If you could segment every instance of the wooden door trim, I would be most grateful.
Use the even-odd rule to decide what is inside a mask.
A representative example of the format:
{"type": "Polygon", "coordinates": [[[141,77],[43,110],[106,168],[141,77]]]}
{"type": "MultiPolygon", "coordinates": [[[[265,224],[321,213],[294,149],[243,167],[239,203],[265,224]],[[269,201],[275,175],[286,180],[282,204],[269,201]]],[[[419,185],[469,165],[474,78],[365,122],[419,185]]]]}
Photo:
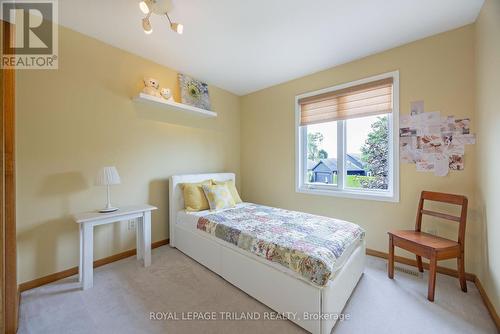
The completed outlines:
{"type": "MultiPolygon", "coordinates": [[[[2,148],[3,162],[3,190],[2,194],[3,220],[4,224],[3,228],[4,272],[3,308],[4,316],[4,329],[5,333],[14,333],[17,331],[18,319],[18,304],[17,271],[16,236],[16,212],[15,173],[15,69],[2,69],[2,105],[3,119],[2,130],[3,144],[2,148]]],[[[10,23],[2,21],[3,35],[4,46],[9,41],[13,27],[10,23]]]]}
{"type": "Polygon", "coordinates": [[[3,100],[3,80],[4,72],[0,70],[0,104],[2,107],[2,111],[0,114],[0,297],[0,334],[5,332],[5,293],[5,238],[4,229],[5,225],[4,220],[4,133],[3,128],[4,123],[3,100]]]}

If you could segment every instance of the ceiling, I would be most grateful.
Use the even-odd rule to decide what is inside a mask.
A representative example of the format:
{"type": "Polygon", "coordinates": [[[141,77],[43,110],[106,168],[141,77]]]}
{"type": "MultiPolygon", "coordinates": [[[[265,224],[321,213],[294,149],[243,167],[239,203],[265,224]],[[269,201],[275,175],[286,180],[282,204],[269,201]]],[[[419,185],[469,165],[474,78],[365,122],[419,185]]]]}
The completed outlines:
{"type": "Polygon", "coordinates": [[[140,24],[143,15],[138,6],[139,0],[61,0],[59,4],[59,23],[65,26],[204,81],[239,95],[244,95],[280,83],[357,59],[413,41],[474,22],[485,0],[251,0],[173,0],[174,7],[170,14],[173,20],[184,24],[184,35],[178,35],[170,30],[165,17],[152,15],[153,34],[145,35],[140,24]]]}

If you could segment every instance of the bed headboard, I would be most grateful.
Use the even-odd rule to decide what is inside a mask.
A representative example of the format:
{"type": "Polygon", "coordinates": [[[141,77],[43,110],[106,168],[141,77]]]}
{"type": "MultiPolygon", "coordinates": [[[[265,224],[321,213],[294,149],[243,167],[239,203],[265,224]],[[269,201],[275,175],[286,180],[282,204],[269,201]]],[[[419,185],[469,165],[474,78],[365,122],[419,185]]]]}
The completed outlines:
{"type": "Polygon", "coordinates": [[[220,181],[231,180],[235,181],[235,173],[211,173],[209,174],[195,174],[175,175],[170,177],[169,188],[169,242],[172,247],[175,247],[175,228],[177,212],[184,209],[184,204],[182,192],[179,184],[186,183],[194,183],[203,181],[208,179],[212,179],[220,181]]]}

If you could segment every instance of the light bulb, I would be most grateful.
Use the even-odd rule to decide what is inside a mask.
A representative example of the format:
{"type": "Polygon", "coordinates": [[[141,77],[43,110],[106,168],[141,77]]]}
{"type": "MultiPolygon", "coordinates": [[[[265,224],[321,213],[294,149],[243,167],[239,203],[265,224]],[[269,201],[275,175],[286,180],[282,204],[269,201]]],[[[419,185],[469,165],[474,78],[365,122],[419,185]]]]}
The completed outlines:
{"type": "Polygon", "coordinates": [[[151,23],[148,16],[142,20],[142,25],[145,33],[147,34],[151,34],[153,31],[151,23]]]}
{"type": "Polygon", "coordinates": [[[140,9],[144,14],[148,14],[150,11],[150,10],[148,6],[145,1],[141,1],[139,4],[140,9]]]}
{"type": "Polygon", "coordinates": [[[183,25],[178,23],[172,23],[171,25],[171,29],[178,33],[178,34],[182,34],[183,32],[183,25]]]}

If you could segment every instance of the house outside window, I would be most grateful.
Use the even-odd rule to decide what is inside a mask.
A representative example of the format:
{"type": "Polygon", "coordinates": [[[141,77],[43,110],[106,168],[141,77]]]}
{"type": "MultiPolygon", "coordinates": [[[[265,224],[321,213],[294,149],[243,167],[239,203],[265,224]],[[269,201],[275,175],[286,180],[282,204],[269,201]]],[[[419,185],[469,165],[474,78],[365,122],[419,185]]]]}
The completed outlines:
{"type": "Polygon", "coordinates": [[[399,142],[398,138],[399,90],[399,72],[392,72],[325,89],[296,96],[296,188],[298,192],[322,195],[389,201],[399,201],[399,165],[398,156],[399,142]]]}

